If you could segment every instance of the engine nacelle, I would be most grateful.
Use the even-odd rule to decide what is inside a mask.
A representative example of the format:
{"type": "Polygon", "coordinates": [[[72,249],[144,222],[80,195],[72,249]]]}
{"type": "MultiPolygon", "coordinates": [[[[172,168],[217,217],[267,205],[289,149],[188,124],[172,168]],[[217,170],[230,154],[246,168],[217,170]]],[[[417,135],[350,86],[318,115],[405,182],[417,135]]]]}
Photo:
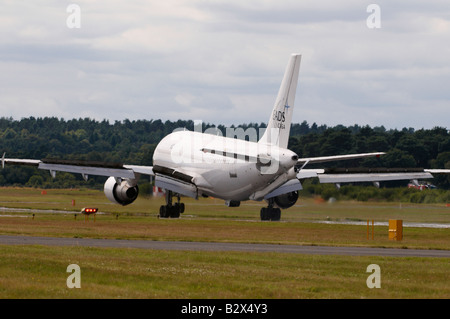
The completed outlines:
{"type": "Polygon", "coordinates": [[[132,181],[128,180],[123,180],[119,185],[114,177],[109,177],[105,183],[104,188],[104,192],[106,196],[111,202],[125,206],[126,205],[130,204],[135,201],[139,193],[139,189],[137,184],[132,181]]]}
{"type": "Polygon", "coordinates": [[[293,191],[288,193],[287,193],[274,197],[274,202],[279,208],[286,209],[291,207],[297,202],[299,195],[298,196],[298,191],[293,191]]]}

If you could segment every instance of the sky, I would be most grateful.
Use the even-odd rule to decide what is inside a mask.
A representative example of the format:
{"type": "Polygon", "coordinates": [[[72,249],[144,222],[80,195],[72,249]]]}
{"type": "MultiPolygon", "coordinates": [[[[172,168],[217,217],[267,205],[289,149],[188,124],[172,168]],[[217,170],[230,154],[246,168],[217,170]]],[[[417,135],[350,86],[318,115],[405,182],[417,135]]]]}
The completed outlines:
{"type": "Polygon", "coordinates": [[[267,123],[290,55],[301,52],[302,56],[293,122],[300,123],[306,120],[309,124],[383,126],[388,129],[450,127],[450,4],[448,0],[410,1],[389,0],[299,1],[270,0],[256,1],[227,0],[213,1],[190,0],[141,1],[57,0],[0,0],[0,117],[42,117],[107,119],[111,122],[125,120],[200,120],[210,124],[236,125],[247,123],[267,123]]]}

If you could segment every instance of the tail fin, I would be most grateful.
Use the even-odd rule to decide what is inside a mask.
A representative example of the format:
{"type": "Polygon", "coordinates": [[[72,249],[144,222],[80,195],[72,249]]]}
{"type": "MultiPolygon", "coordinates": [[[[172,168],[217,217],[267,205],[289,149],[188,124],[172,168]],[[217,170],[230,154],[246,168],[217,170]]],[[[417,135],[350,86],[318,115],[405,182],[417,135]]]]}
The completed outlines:
{"type": "Polygon", "coordinates": [[[278,94],[267,128],[259,143],[273,144],[283,148],[287,148],[289,137],[297,85],[298,79],[299,69],[301,58],[301,54],[292,54],[288,63],[278,94]]]}

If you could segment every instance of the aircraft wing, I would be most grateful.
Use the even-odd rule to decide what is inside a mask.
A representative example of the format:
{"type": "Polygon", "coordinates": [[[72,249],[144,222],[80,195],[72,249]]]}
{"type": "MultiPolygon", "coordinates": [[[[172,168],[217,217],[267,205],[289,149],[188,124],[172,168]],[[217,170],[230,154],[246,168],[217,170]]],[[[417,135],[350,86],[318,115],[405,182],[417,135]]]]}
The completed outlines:
{"type": "Polygon", "coordinates": [[[412,180],[433,178],[432,171],[434,170],[414,169],[395,169],[379,168],[371,169],[303,169],[297,174],[297,178],[300,179],[315,177],[319,178],[320,183],[335,183],[368,182],[393,181],[396,180],[412,180]]]}
{"type": "Polygon", "coordinates": [[[5,164],[20,165],[24,165],[38,167],[36,168],[50,171],[51,175],[54,177],[57,171],[81,174],[86,181],[89,175],[105,176],[128,179],[132,179],[136,178],[136,174],[149,175],[154,175],[152,166],[125,165],[118,163],[97,162],[89,161],[55,160],[49,159],[38,160],[30,159],[8,159],[3,156],[1,160],[3,168],[5,164]]]}
{"type": "Polygon", "coordinates": [[[378,157],[385,154],[384,152],[376,152],[372,153],[366,153],[343,155],[305,158],[298,159],[298,165],[302,165],[302,166],[297,175],[298,180],[315,177],[319,178],[320,183],[333,183],[370,182],[374,182],[400,180],[412,180],[433,178],[432,173],[449,173],[450,170],[435,170],[413,169],[397,169],[399,168],[389,169],[385,168],[365,169],[304,169],[307,164],[321,163],[333,161],[347,160],[370,157],[378,157]]]}
{"type": "Polygon", "coordinates": [[[297,179],[290,180],[263,197],[266,199],[287,193],[300,190],[302,189],[301,180],[317,177],[321,183],[331,183],[336,184],[358,182],[371,182],[375,183],[383,181],[406,180],[413,180],[434,178],[430,171],[434,173],[440,173],[449,174],[450,170],[426,170],[414,168],[410,169],[369,168],[353,168],[351,169],[302,169],[296,174],[297,179]]]}
{"type": "Polygon", "coordinates": [[[304,158],[298,159],[298,165],[302,165],[302,166],[297,175],[297,179],[301,180],[307,178],[318,177],[321,183],[337,183],[364,182],[374,182],[400,180],[412,180],[433,178],[433,174],[450,174],[450,169],[407,169],[397,168],[389,169],[385,168],[365,169],[304,169],[307,164],[321,163],[326,162],[371,157],[378,157],[385,154],[384,152],[375,152],[373,153],[366,153],[343,155],[318,157],[304,158]]]}

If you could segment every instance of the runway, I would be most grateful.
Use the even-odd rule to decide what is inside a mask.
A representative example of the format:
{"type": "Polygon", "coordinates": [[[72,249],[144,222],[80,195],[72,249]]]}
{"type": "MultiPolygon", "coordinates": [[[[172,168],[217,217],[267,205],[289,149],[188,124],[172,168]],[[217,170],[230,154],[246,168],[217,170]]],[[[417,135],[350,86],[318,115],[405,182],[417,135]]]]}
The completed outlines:
{"type": "Polygon", "coordinates": [[[372,256],[403,257],[439,257],[450,258],[450,250],[445,250],[402,249],[388,248],[348,247],[316,246],[290,245],[259,244],[231,243],[193,242],[169,241],[131,240],[102,239],[74,238],[39,237],[35,236],[22,236],[0,235],[0,245],[30,245],[95,247],[124,248],[134,248],[156,250],[202,251],[226,251],[249,252],[286,253],[324,255],[372,256]]]}

